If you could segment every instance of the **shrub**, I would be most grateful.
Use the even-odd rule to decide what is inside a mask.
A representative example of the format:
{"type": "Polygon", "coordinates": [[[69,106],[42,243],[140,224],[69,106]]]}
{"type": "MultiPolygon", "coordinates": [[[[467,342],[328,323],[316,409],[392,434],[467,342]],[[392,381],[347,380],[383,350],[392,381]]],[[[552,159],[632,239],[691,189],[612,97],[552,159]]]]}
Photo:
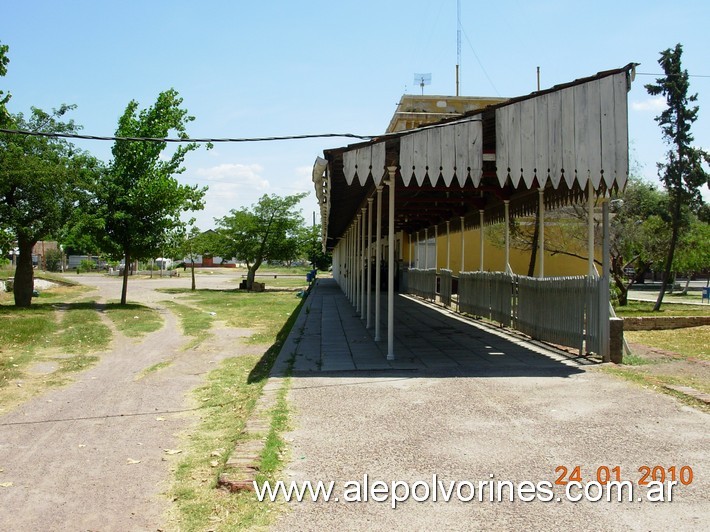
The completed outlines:
{"type": "Polygon", "coordinates": [[[63,259],[63,253],[58,249],[51,249],[46,252],[45,256],[46,270],[52,272],[57,272],[61,270],[62,263],[63,259]]]}
{"type": "Polygon", "coordinates": [[[93,261],[89,260],[82,260],[77,268],[77,273],[85,272],[89,272],[93,271],[96,267],[96,265],[93,261]]]}

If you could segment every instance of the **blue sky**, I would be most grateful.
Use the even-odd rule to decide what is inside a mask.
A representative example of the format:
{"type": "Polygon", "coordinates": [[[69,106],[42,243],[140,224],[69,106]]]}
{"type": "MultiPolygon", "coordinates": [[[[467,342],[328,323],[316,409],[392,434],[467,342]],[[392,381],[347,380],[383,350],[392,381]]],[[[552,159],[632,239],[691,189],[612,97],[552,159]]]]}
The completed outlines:
{"type": "MultiPolygon", "coordinates": [[[[1,89],[11,91],[10,112],[27,112],[31,106],[49,109],[66,102],[79,105],[72,117],[90,134],[111,135],[129,100],[137,99],[143,107],[152,104],[159,92],[173,86],[184,99],[184,105],[196,118],[188,130],[195,137],[248,137],[324,133],[378,134],[384,132],[402,93],[421,93],[413,81],[414,73],[431,73],[432,81],[424,93],[451,95],[455,90],[456,38],[456,0],[258,1],[165,0],[106,2],[81,0],[4,2],[0,3],[0,41],[10,46],[9,74],[0,81],[1,89]]],[[[462,0],[461,95],[520,96],[536,89],[536,67],[540,65],[543,88],[638,61],[640,73],[659,73],[659,52],[680,42],[684,45],[683,65],[691,75],[710,76],[709,37],[710,3],[706,0],[668,1],[511,1],[485,2],[462,0]]],[[[311,164],[323,149],[349,144],[345,138],[226,145],[189,154],[181,182],[211,186],[205,211],[197,214],[198,226],[206,228],[230,209],[253,204],[263,193],[289,194],[302,191],[312,192],[302,205],[307,220],[316,206],[310,180],[311,164]]],[[[663,104],[646,93],[643,84],[655,81],[653,76],[638,75],[629,95],[629,118],[632,153],[644,176],[655,181],[655,162],[663,160],[664,148],[655,118],[663,104]]],[[[710,77],[692,77],[690,90],[699,93],[700,117],[694,128],[696,144],[710,150],[710,77]]],[[[87,141],[80,145],[105,160],[110,159],[110,142],[87,141]]]]}

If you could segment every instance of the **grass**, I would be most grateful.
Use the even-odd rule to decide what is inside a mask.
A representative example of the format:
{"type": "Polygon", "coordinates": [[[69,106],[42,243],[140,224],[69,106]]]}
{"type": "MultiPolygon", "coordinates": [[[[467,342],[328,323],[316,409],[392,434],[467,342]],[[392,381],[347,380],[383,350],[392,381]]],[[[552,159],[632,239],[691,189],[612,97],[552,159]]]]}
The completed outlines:
{"type": "Polygon", "coordinates": [[[22,376],[24,368],[34,360],[36,352],[41,348],[47,348],[46,344],[56,331],[58,327],[54,314],[56,310],[47,305],[39,305],[24,309],[18,309],[13,306],[1,305],[0,310],[0,319],[2,323],[0,330],[0,387],[6,387],[9,382],[22,376]]]}
{"type": "Polygon", "coordinates": [[[102,322],[97,310],[95,301],[88,301],[80,303],[67,304],[60,313],[63,317],[57,337],[57,346],[67,353],[75,353],[79,354],[98,351],[106,348],[111,340],[112,336],[111,330],[102,322]]]}
{"type": "Polygon", "coordinates": [[[180,320],[181,326],[185,335],[193,338],[193,340],[185,346],[185,349],[190,349],[196,347],[209,337],[210,333],[209,331],[213,321],[212,315],[207,312],[197,308],[171,301],[162,302],[175,313],[180,320]]]}
{"type": "Polygon", "coordinates": [[[625,338],[630,342],[664,350],[673,353],[667,356],[655,353],[625,355],[621,365],[605,367],[602,370],[645,387],[671,395],[690,405],[710,413],[710,405],[691,397],[665,387],[666,385],[687,386],[704,393],[710,393],[710,386],[704,364],[710,361],[710,326],[702,326],[682,329],[650,331],[628,331],[624,333],[625,338]]]}
{"type": "Polygon", "coordinates": [[[692,406],[700,410],[710,413],[710,405],[685,394],[666,388],[665,385],[672,385],[689,386],[709,394],[707,387],[707,383],[703,384],[693,379],[684,378],[670,375],[662,375],[648,373],[639,368],[631,366],[619,365],[621,366],[606,366],[600,369],[606,373],[614,375],[637,385],[670,395],[675,397],[687,405],[692,406]]]}
{"type": "Polygon", "coordinates": [[[653,364],[654,362],[653,360],[640,356],[633,354],[625,354],[623,358],[623,364],[631,366],[640,366],[644,365],[653,364]]]}
{"type": "Polygon", "coordinates": [[[243,428],[263,388],[264,382],[248,382],[249,374],[258,360],[258,356],[251,355],[231,358],[223,362],[220,367],[209,374],[207,384],[199,389],[195,395],[203,410],[199,428],[191,433],[185,458],[179,463],[175,473],[175,485],[171,494],[177,506],[179,530],[204,530],[210,523],[214,525],[227,523],[242,528],[266,524],[264,511],[248,504],[249,495],[242,494],[234,495],[224,491],[215,489],[218,476],[236,441],[240,439],[243,428]]]}
{"type": "MultiPolygon", "coordinates": [[[[303,276],[293,277],[287,277],[283,276],[274,278],[275,277],[256,277],[257,282],[265,283],[265,289],[268,291],[274,289],[285,289],[298,290],[307,288],[308,284],[304,274],[303,276]]],[[[241,282],[242,278],[234,278],[235,283],[241,282]]]]}
{"type": "Polygon", "coordinates": [[[93,300],[75,301],[87,291],[83,286],[60,286],[42,292],[29,308],[15,308],[11,296],[0,303],[0,405],[6,407],[17,404],[39,393],[47,387],[64,384],[67,374],[86,369],[98,361],[98,357],[94,353],[107,348],[111,340],[111,330],[101,321],[93,300]],[[33,373],[28,371],[36,363],[47,363],[50,368],[54,365],[55,371],[33,373]]]}
{"type": "Polygon", "coordinates": [[[119,331],[128,337],[135,338],[141,337],[149,333],[159,330],[163,324],[163,320],[159,313],[154,309],[140,304],[132,303],[123,306],[115,302],[111,302],[105,306],[104,312],[111,320],[119,331]]]}
{"type": "Polygon", "coordinates": [[[145,377],[160,370],[170,366],[172,363],[171,359],[167,361],[159,362],[143,370],[136,379],[140,379],[145,377]]]}
{"type": "MultiPolygon", "coordinates": [[[[303,301],[286,292],[251,294],[241,292],[217,291],[211,294],[205,291],[191,295],[190,302],[205,308],[217,309],[216,319],[223,319],[222,313],[240,311],[240,315],[227,323],[236,323],[241,328],[257,326],[262,327],[261,340],[272,345],[261,356],[241,355],[226,360],[208,375],[206,385],[197,390],[194,397],[203,408],[199,427],[190,434],[185,445],[187,449],[175,472],[175,483],[170,493],[176,505],[171,516],[172,528],[183,530],[230,530],[267,527],[275,510],[274,504],[258,502],[253,493],[230,493],[215,488],[219,474],[236,442],[244,437],[242,432],[268,377],[270,369],[294,322],[303,301]]],[[[287,424],[288,412],[286,401],[286,390],[282,388],[273,412],[266,446],[261,458],[261,474],[268,478],[281,468],[284,444],[281,435],[287,424]]]]}
{"type": "Polygon", "coordinates": [[[192,306],[206,313],[215,320],[222,321],[229,327],[254,329],[254,334],[247,340],[251,344],[268,344],[272,342],[300,300],[293,291],[264,292],[260,293],[231,290],[200,290],[192,291],[185,289],[167,289],[162,291],[168,293],[185,295],[185,300],[192,306]],[[211,312],[216,313],[212,317],[211,312]]]}
{"type": "Polygon", "coordinates": [[[271,413],[272,419],[270,428],[261,457],[260,472],[256,479],[260,484],[273,478],[274,474],[280,470],[283,464],[283,455],[286,446],[282,435],[288,428],[288,404],[286,399],[288,391],[290,387],[290,378],[286,378],[278,393],[276,404],[271,413]]]}
{"type": "Polygon", "coordinates": [[[614,309],[618,317],[664,316],[710,316],[710,305],[695,305],[664,303],[659,312],[653,312],[654,303],[639,301],[629,301],[626,306],[619,306],[614,309]]]}
{"type": "Polygon", "coordinates": [[[623,334],[629,342],[642,344],[658,348],[676,353],[686,357],[691,357],[706,361],[710,361],[710,326],[695,327],[680,329],[641,331],[627,331],[623,334]]]}

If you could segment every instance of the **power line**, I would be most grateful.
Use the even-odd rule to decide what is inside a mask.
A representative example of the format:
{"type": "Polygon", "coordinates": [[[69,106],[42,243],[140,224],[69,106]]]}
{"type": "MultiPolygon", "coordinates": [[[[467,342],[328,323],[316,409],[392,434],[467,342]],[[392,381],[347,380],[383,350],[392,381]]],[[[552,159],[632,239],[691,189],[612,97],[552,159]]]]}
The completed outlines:
{"type": "MultiPolygon", "coordinates": [[[[650,76],[659,77],[666,77],[669,75],[663,74],[648,73],[642,72],[636,72],[636,75],[650,76]]],[[[700,75],[688,74],[688,77],[701,78],[710,78],[710,75],[700,75]]],[[[677,76],[682,74],[668,74],[671,76],[677,76]]]]}
{"type": "Polygon", "coordinates": [[[15,134],[19,135],[52,138],[63,138],[89,140],[112,141],[146,142],[163,143],[238,143],[278,141],[341,137],[352,138],[363,140],[372,140],[374,136],[345,133],[310,134],[283,136],[257,137],[231,138],[168,138],[104,136],[46,132],[31,131],[0,128],[0,133],[15,134]]]}
{"type": "Polygon", "coordinates": [[[497,88],[490,77],[478,55],[475,50],[463,26],[461,26],[461,30],[462,30],[468,44],[485,76],[498,96],[501,96],[497,88]]]}

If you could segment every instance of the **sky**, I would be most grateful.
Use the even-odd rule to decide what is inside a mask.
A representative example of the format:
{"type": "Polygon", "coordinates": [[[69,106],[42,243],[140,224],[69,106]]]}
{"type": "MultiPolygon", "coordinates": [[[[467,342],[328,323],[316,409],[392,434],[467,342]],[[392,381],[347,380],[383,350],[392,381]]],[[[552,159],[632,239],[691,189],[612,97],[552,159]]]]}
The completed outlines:
{"type": "MultiPolygon", "coordinates": [[[[0,42],[9,46],[8,75],[0,80],[0,89],[11,92],[10,113],[28,113],[32,106],[48,110],[65,103],[78,105],[71,117],[90,135],[112,135],[129,101],[137,100],[142,108],[152,105],[160,92],[172,87],[184,98],[183,106],[196,118],[187,129],[192,137],[252,137],[334,133],[383,134],[403,93],[422,94],[414,73],[431,73],[431,84],[423,88],[425,94],[455,95],[455,66],[457,62],[457,0],[259,0],[170,0],[103,2],[92,0],[0,0],[0,42]]],[[[542,89],[635,62],[640,64],[629,97],[630,160],[640,176],[657,183],[656,163],[664,159],[665,148],[655,118],[665,106],[662,98],[649,96],[643,85],[654,82],[661,70],[657,62],[661,50],[683,44],[683,65],[691,75],[691,92],[698,92],[699,118],[693,128],[696,145],[710,150],[710,4],[707,0],[663,1],[481,1],[461,0],[461,95],[515,97],[537,89],[536,67],[540,67],[542,89]]],[[[264,194],[311,193],[300,205],[308,222],[317,206],[310,176],[314,159],[325,150],[355,142],[344,137],[259,143],[223,144],[188,154],[179,182],[209,187],[205,210],[194,214],[198,227],[207,229],[232,209],[251,206],[264,194]]],[[[76,144],[109,162],[112,142],[82,141],[76,144]]]]}

